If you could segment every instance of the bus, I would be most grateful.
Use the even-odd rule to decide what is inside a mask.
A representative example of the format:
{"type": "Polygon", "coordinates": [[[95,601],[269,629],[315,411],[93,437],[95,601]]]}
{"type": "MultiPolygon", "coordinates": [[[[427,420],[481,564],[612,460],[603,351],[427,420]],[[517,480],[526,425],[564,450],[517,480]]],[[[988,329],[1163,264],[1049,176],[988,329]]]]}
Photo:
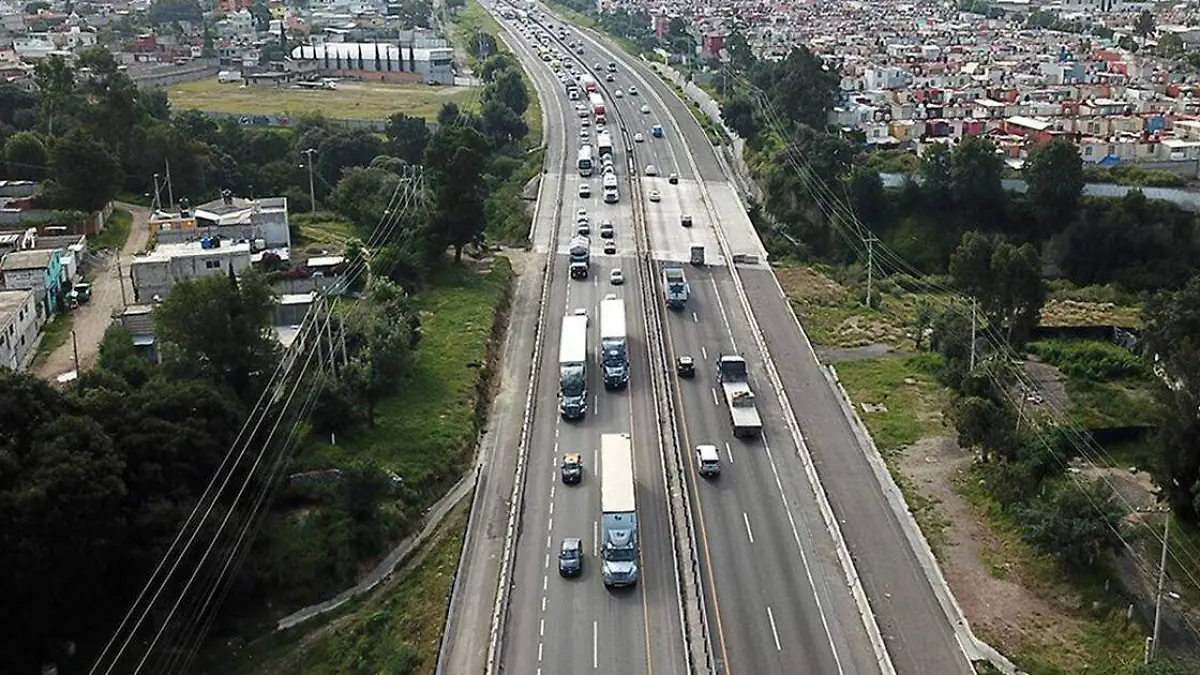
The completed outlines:
{"type": "Polygon", "coordinates": [[[579,149],[577,166],[580,176],[584,177],[588,177],[592,175],[594,167],[592,152],[592,147],[587,144],[583,144],[579,149]]]}

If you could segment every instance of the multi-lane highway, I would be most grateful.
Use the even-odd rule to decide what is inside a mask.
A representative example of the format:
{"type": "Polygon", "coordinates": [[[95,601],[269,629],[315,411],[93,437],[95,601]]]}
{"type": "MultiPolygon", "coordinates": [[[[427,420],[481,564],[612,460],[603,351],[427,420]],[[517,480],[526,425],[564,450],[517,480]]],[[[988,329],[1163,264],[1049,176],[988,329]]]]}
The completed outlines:
{"type": "Polygon", "coordinates": [[[656,396],[672,396],[696,528],[714,666],[722,673],[879,673],[878,649],[885,641],[891,662],[900,673],[965,673],[968,668],[948,623],[882,495],[846,421],[769,268],[758,262],[729,267],[729,254],[766,255],[706,135],[670,88],[632,59],[588,35],[576,62],[591,72],[595,64],[619,63],[614,83],[601,83],[612,121],[646,137],[629,152],[618,139],[616,165],[623,176],[620,204],[603,205],[597,177],[592,177],[593,198],[578,198],[574,159],[580,124],[559,82],[529,48],[529,34],[510,22],[516,50],[535,80],[547,111],[548,157],[535,246],[550,253],[552,271],[544,311],[544,344],[538,375],[521,533],[513,568],[500,661],[507,672],[685,672],[684,655],[655,407],[656,396]],[[618,292],[629,304],[632,375],[628,391],[607,393],[596,374],[589,375],[590,408],[583,422],[563,422],[557,413],[557,349],[561,316],[582,307],[593,319],[589,348],[595,350],[597,305],[608,292],[618,292]],[[596,456],[601,433],[633,433],[638,510],[642,525],[642,582],[628,591],[608,592],[600,582],[595,552],[599,503],[596,456]],[[648,326],[634,258],[641,244],[632,228],[635,207],[641,210],[656,271],[663,261],[686,261],[691,244],[704,244],[708,266],[687,269],[692,293],[686,308],[648,326]],[[746,356],[764,424],[763,437],[749,441],[732,437],[711,362],[727,350],[746,356]],[[594,224],[609,218],[617,224],[617,255],[593,255],[593,273],[586,282],[568,279],[565,250],[579,208],[586,208],[594,224]],[[671,380],[671,392],[651,390],[646,329],[661,332],[669,360],[686,353],[697,360],[699,373],[694,380],[671,380]],[[566,580],[557,576],[556,555],[563,537],[581,537],[589,554],[582,578],[566,580]],[[864,621],[835,550],[838,536],[844,536],[871,604],[864,621]],[[699,479],[690,449],[702,443],[718,446],[725,469],[718,480],[699,479]],[[564,452],[583,452],[587,467],[582,485],[567,487],[558,480],[556,464],[564,452]],[[633,180],[643,199],[628,196],[629,161],[640,175],[652,163],[660,175],[633,180]],[[626,286],[609,287],[607,274],[614,265],[626,270],[626,286]],[[650,136],[652,124],[664,126],[664,139],[650,136]],[[693,228],[679,226],[683,214],[692,215],[693,228]],[[639,96],[614,97],[634,85],[639,96]],[[659,202],[646,199],[652,189],[662,194],[659,202]],[[828,531],[829,523],[840,523],[841,534],[828,531]],[[818,486],[810,461],[824,482],[818,486]]]}
{"type": "MultiPolygon", "coordinates": [[[[500,661],[505,672],[556,673],[591,671],[602,673],[684,673],[682,638],[660,451],[648,367],[639,278],[635,273],[636,243],[628,187],[617,204],[605,204],[601,198],[599,165],[593,177],[581,178],[574,165],[583,120],[566,103],[565,91],[545,66],[531,56],[524,43],[513,46],[528,64],[540,90],[552,92],[547,98],[549,158],[539,217],[545,219],[546,240],[535,241],[535,249],[550,251],[551,278],[545,303],[542,359],[537,367],[534,424],[530,441],[520,537],[513,568],[511,593],[500,661]],[[641,579],[631,588],[610,591],[602,584],[597,549],[600,503],[598,459],[601,433],[632,434],[641,538],[641,579]],[[582,308],[589,316],[588,409],[582,421],[564,421],[558,411],[559,372],[557,359],[562,317],[582,308]],[[631,374],[627,390],[606,391],[598,374],[598,306],[610,292],[624,298],[628,307],[631,374]],[[566,246],[576,230],[576,213],[585,209],[594,229],[591,272],[585,281],[569,278],[566,246]],[[558,574],[558,552],[563,538],[583,538],[585,555],[583,575],[565,579],[558,574]],[[557,466],[567,452],[584,455],[584,477],[579,485],[563,485],[557,466]],[[602,254],[596,230],[605,219],[615,223],[616,254],[602,254]],[[627,282],[617,287],[609,282],[613,268],[622,268],[627,282]],[[591,197],[578,196],[581,182],[591,185],[591,197]]],[[[614,155],[618,172],[627,173],[625,151],[618,142],[614,155]]],[[[589,139],[595,144],[596,129],[588,126],[589,139]]]]}

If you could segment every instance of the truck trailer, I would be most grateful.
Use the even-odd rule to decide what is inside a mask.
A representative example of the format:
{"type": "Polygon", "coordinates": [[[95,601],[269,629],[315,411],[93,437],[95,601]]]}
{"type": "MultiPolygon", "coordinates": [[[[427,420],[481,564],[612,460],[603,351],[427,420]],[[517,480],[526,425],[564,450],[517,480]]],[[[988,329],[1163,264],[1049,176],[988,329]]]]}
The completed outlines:
{"type": "Polygon", "coordinates": [[[581,235],[572,239],[569,245],[569,272],[572,279],[587,279],[590,268],[590,238],[581,235]]]}
{"type": "Polygon", "coordinates": [[[616,389],[625,388],[628,384],[630,369],[628,357],[628,342],[625,315],[625,307],[623,299],[610,297],[600,301],[600,324],[601,366],[606,389],[616,389]]]}
{"type": "Polygon", "coordinates": [[[673,266],[663,268],[664,288],[667,306],[672,309],[681,309],[685,307],[690,294],[690,290],[682,267],[673,266]]]}
{"type": "Polygon", "coordinates": [[[761,431],[762,425],[755,399],[748,380],[748,370],[745,360],[741,356],[720,354],[716,364],[716,377],[721,386],[729,413],[730,421],[735,437],[746,437],[758,435],[761,431]]]}
{"type": "Polygon", "coordinates": [[[585,416],[586,409],[587,389],[586,374],[588,317],[584,314],[572,314],[564,317],[560,339],[560,386],[559,395],[560,413],[564,419],[579,419],[585,416]]]}
{"type": "Polygon", "coordinates": [[[602,434],[601,439],[600,469],[601,473],[601,500],[600,547],[603,582],[606,587],[620,587],[636,584],[639,576],[638,562],[639,556],[639,547],[631,437],[627,434],[602,434]]]}

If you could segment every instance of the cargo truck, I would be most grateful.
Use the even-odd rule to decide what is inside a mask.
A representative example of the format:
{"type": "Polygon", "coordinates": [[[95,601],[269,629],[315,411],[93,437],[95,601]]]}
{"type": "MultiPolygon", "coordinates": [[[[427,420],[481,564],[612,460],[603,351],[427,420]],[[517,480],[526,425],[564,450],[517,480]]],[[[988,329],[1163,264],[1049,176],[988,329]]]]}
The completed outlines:
{"type": "Polygon", "coordinates": [[[590,267],[590,238],[580,235],[571,240],[569,247],[569,270],[571,278],[576,279],[587,279],[590,267]]]}
{"type": "Polygon", "coordinates": [[[559,395],[560,413],[564,419],[580,419],[585,415],[587,394],[586,374],[588,317],[584,313],[564,316],[560,341],[560,388],[559,395]]]}
{"type": "Polygon", "coordinates": [[[741,356],[722,354],[718,356],[716,367],[716,377],[721,386],[729,413],[730,420],[735,438],[759,435],[762,427],[761,419],[756,407],[755,397],[748,381],[748,370],[745,360],[741,356]]]}
{"type": "Polygon", "coordinates": [[[664,284],[667,306],[672,309],[681,309],[685,307],[690,294],[690,289],[685,277],[683,267],[667,267],[663,269],[664,284]]]}
{"type": "Polygon", "coordinates": [[[606,587],[620,587],[636,584],[639,576],[638,562],[639,554],[638,528],[635,497],[632,445],[630,434],[602,434],[601,439],[601,499],[600,548],[603,582],[606,587]]]}
{"type": "Polygon", "coordinates": [[[628,348],[624,300],[611,295],[600,302],[600,322],[601,366],[606,389],[618,389],[628,386],[629,373],[628,348]]]}
{"type": "Polygon", "coordinates": [[[606,107],[603,98],[599,92],[591,92],[588,97],[591,110],[597,125],[602,125],[606,123],[606,107]]]}

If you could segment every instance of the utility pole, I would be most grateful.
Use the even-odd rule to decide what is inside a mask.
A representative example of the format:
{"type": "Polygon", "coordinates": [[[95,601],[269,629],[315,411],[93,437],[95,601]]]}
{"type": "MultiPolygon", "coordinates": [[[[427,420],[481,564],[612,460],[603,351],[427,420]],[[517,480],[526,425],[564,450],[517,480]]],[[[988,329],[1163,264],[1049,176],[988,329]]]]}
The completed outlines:
{"type": "Polygon", "coordinates": [[[1171,519],[1171,514],[1169,509],[1166,513],[1164,528],[1164,534],[1159,573],[1158,577],[1153,630],[1151,641],[1146,656],[1146,663],[1150,663],[1154,659],[1157,649],[1160,633],[1161,607],[1165,577],[1165,569],[1168,551],[1169,527],[1171,519]]]}
{"type": "Polygon", "coordinates": [[[970,370],[973,371],[975,367],[976,359],[976,317],[977,301],[975,297],[972,297],[971,326],[970,362],[970,370]]]}
{"type": "Polygon", "coordinates": [[[171,178],[169,162],[169,158],[165,160],[165,171],[167,187],[168,191],[170,208],[173,210],[175,205],[173,194],[173,186],[171,178]]]}
{"type": "MultiPolygon", "coordinates": [[[[76,335],[76,331],[72,329],[71,335],[76,378],[75,379],[77,387],[80,385],[80,367],[77,343],[76,335]]],[[[1160,581],[1160,590],[1161,588],[1161,579],[1160,581]]]]}
{"type": "Polygon", "coordinates": [[[313,164],[312,155],[317,151],[313,148],[309,148],[302,152],[307,155],[307,161],[310,189],[310,213],[315,213],[315,194],[313,174],[313,164]]]}
{"type": "Polygon", "coordinates": [[[152,203],[152,210],[160,210],[161,208],[160,188],[159,181],[159,174],[155,173],[153,176],[154,191],[154,195],[152,203]]]}
{"type": "Polygon", "coordinates": [[[868,257],[867,282],[866,304],[868,308],[872,307],[873,266],[873,244],[878,240],[873,235],[866,238],[868,257]]]}
{"type": "Polygon", "coordinates": [[[118,277],[118,281],[122,298],[122,306],[127,307],[128,305],[124,283],[124,279],[120,256],[118,251],[116,258],[118,277]]]}

